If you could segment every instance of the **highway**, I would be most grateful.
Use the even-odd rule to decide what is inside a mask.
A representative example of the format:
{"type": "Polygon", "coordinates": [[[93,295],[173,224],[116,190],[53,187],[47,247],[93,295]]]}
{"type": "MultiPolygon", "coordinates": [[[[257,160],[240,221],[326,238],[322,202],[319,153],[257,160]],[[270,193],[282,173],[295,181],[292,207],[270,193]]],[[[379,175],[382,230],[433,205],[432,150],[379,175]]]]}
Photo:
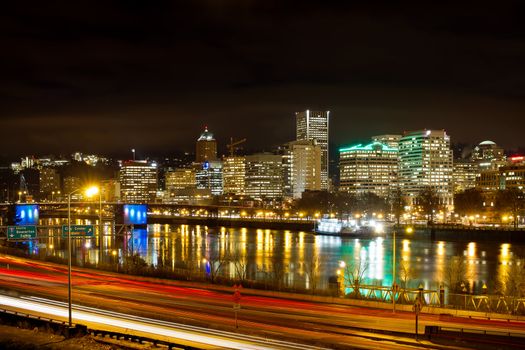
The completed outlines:
{"type": "MultiPolygon", "coordinates": [[[[112,327],[199,343],[202,348],[218,347],[242,349],[275,348],[297,348],[297,343],[307,344],[313,348],[358,348],[410,349],[422,344],[407,338],[370,333],[365,329],[378,329],[393,332],[414,332],[414,317],[412,313],[397,312],[394,316],[391,311],[329,304],[324,304],[243,294],[239,314],[239,328],[235,329],[232,295],[224,292],[184,286],[180,283],[148,279],[75,268],[73,274],[73,302],[76,306],[73,315],[75,322],[89,323],[90,327],[106,329],[112,327]],[[277,339],[285,343],[266,342],[266,339],[277,339]]],[[[65,266],[51,264],[4,256],[0,258],[0,287],[12,297],[1,296],[0,304],[39,312],[67,320],[67,311],[63,303],[67,301],[67,275],[65,266]]],[[[424,325],[439,325],[483,330],[508,331],[525,335],[525,323],[453,318],[449,321],[440,321],[438,316],[422,315],[420,319],[420,332],[424,331],[424,325]]],[[[309,349],[304,344],[300,348],[309,349]]],[[[433,347],[429,342],[426,346],[433,347]]]]}

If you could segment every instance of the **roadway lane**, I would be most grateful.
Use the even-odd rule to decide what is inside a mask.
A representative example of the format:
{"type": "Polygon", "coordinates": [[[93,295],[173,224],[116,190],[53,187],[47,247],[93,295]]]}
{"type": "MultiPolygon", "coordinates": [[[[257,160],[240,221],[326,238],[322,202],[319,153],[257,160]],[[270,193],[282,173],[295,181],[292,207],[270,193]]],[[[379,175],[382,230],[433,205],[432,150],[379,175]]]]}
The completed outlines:
{"type": "MultiPolygon", "coordinates": [[[[146,281],[127,276],[82,269],[75,269],[73,276],[73,303],[170,322],[184,323],[222,330],[234,330],[234,323],[231,294],[202,289],[185,287],[175,284],[146,281]]],[[[371,337],[370,333],[350,328],[359,327],[401,332],[414,332],[414,319],[412,314],[399,312],[394,315],[389,311],[329,304],[323,304],[257,296],[243,296],[241,301],[242,309],[239,313],[239,326],[241,332],[261,335],[272,338],[296,340],[308,343],[334,347],[356,346],[356,338],[371,337]]],[[[66,268],[62,266],[8,257],[2,257],[0,261],[0,283],[5,289],[16,290],[25,294],[63,301],[67,298],[67,281],[66,268]]],[[[438,317],[431,315],[422,315],[420,332],[426,324],[508,331],[509,327],[516,332],[525,332],[525,326],[522,322],[469,321],[457,319],[452,322],[439,321],[438,317]]],[[[390,341],[400,341],[394,337],[383,337],[390,341]]]]}
{"type": "MultiPolygon", "coordinates": [[[[309,346],[302,344],[244,336],[233,333],[223,332],[159,321],[92,308],[75,305],[73,316],[76,322],[88,325],[92,329],[100,329],[130,333],[135,335],[159,338],[163,340],[178,339],[180,344],[205,349],[218,349],[222,348],[256,350],[274,349],[307,350],[325,350],[322,348],[309,346]]],[[[46,299],[32,297],[18,298],[0,295],[0,305],[12,309],[35,313],[61,319],[67,319],[68,315],[67,303],[58,302],[46,299]]]]}

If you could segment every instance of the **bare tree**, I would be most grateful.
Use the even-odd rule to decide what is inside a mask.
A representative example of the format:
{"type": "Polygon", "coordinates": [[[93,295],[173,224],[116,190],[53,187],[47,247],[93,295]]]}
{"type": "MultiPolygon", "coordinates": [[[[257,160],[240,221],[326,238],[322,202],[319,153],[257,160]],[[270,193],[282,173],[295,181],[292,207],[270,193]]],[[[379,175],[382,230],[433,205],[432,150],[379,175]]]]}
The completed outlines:
{"type": "Polygon", "coordinates": [[[525,194],[517,189],[511,188],[506,189],[498,191],[496,195],[495,207],[497,211],[503,215],[504,214],[508,213],[512,214],[513,220],[513,226],[516,230],[518,226],[518,217],[520,213],[525,207],[525,194]]]}
{"type": "Polygon", "coordinates": [[[304,269],[307,279],[308,277],[309,284],[311,288],[312,294],[316,292],[319,275],[320,261],[319,257],[314,257],[311,259],[307,259],[303,264],[304,269]]]}
{"type": "Polygon", "coordinates": [[[361,298],[360,288],[363,284],[364,278],[365,273],[368,268],[368,264],[365,260],[357,259],[353,262],[347,263],[346,262],[344,270],[344,281],[345,287],[349,287],[353,290],[350,294],[350,297],[361,298]]]}
{"type": "Polygon", "coordinates": [[[524,267],[525,260],[521,259],[514,259],[510,265],[503,282],[504,282],[504,288],[503,290],[505,295],[516,298],[522,298],[525,294],[525,265],[524,267]]]}
{"type": "Polygon", "coordinates": [[[437,192],[435,188],[428,186],[422,190],[419,194],[416,199],[417,204],[421,206],[424,212],[428,219],[428,222],[431,226],[434,222],[434,212],[439,210],[440,204],[440,199],[437,192]]]}
{"type": "Polygon", "coordinates": [[[461,284],[467,282],[467,272],[464,260],[461,256],[455,256],[450,258],[448,262],[445,267],[444,275],[445,279],[445,282],[449,289],[450,293],[458,293],[462,292],[461,284]]]}
{"type": "Polygon", "coordinates": [[[226,253],[219,250],[213,250],[210,255],[206,262],[206,272],[208,276],[211,283],[215,283],[217,278],[219,275],[224,264],[228,261],[228,257],[226,253]]]}
{"type": "Polygon", "coordinates": [[[284,281],[284,277],[286,273],[286,267],[283,261],[282,256],[278,256],[274,255],[271,260],[271,271],[270,271],[274,287],[278,290],[281,290],[283,286],[284,281]]]}
{"type": "Polygon", "coordinates": [[[414,277],[414,272],[410,265],[408,261],[403,260],[400,265],[399,268],[399,277],[401,284],[401,288],[406,289],[408,285],[408,281],[414,277]]]}
{"type": "Polygon", "coordinates": [[[388,202],[390,205],[390,210],[392,214],[394,214],[396,221],[397,226],[399,226],[401,217],[405,209],[406,201],[400,188],[398,187],[391,193],[390,194],[388,198],[388,202]]]}
{"type": "Polygon", "coordinates": [[[241,255],[237,252],[232,255],[231,255],[229,260],[232,262],[234,267],[236,279],[242,284],[246,281],[247,277],[247,260],[245,256],[241,255]]]}

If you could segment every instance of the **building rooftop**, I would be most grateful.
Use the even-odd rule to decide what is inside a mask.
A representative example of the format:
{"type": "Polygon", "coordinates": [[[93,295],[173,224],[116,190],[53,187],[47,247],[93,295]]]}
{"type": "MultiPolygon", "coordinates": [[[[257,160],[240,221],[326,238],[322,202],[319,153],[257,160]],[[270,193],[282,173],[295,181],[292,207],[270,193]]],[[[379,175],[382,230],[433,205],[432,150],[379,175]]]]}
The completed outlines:
{"type": "Polygon", "coordinates": [[[372,142],[371,144],[365,145],[359,144],[349,147],[340,148],[338,152],[357,151],[370,151],[375,150],[379,148],[383,151],[399,151],[397,150],[399,149],[390,147],[385,144],[378,142],[372,142]]]}
{"type": "Polygon", "coordinates": [[[205,127],[205,129],[203,133],[202,133],[198,139],[198,141],[214,141],[213,133],[209,132],[207,127],[205,127]]]}

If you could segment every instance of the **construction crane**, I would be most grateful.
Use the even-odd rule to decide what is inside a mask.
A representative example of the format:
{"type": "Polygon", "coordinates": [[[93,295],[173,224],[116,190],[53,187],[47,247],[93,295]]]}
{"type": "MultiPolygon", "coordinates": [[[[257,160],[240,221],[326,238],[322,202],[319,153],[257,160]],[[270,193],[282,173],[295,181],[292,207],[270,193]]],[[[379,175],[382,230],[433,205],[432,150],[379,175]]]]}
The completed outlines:
{"type": "Polygon", "coordinates": [[[246,142],[246,138],[240,140],[234,141],[232,136],[230,139],[230,142],[227,146],[228,149],[230,153],[230,156],[233,157],[236,149],[238,148],[234,146],[236,146],[239,145],[245,142],[246,142]]]}

